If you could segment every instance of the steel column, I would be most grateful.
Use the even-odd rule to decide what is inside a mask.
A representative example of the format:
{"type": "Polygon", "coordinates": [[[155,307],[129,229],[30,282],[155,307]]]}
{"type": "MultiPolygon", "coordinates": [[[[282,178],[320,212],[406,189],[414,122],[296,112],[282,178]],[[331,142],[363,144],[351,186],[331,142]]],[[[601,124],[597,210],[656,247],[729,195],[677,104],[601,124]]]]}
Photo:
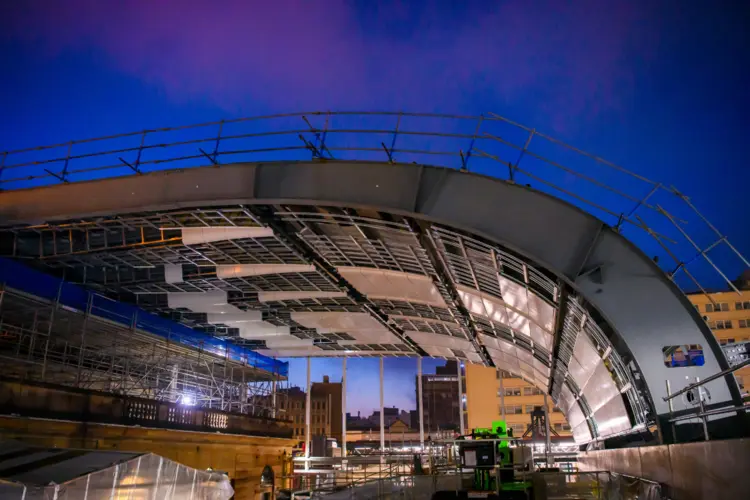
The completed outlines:
{"type": "Polygon", "coordinates": [[[347,412],[346,405],[346,394],[347,386],[346,382],[347,368],[347,358],[345,355],[342,359],[342,397],[341,395],[342,403],[342,441],[341,439],[342,447],[342,458],[346,458],[347,429],[347,420],[346,416],[347,412]]]}
{"type": "MultiPolygon", "coordinates": [[[[309,460],[310,454],[311,435],[310,431],[311,409],[311,359],[308,355],[306,366],[306,392],[305,415],[305,458],[309,460]]],[[[305,470],[309,470],[309,461],[305,461],[305,470]]]]}
{"type": "Polygon", "coordinates": [[[459,360],[457,360],[458,391],[459,413],[459,429],[460,435],[464,435],[465,431],[465,427],[463,407],[463,394],[462,371],[462,362],[459,360]]]}
{"type": "Polygon", "coordinates": [[[381,462],[384,451],[385,446],[384,427],[385,429],[384,408],[384,365],[383,358],[382,355],[379,359],[379,376],[380,398],[380,440],[381,462]]]}
{"type": "Polygon", "coordinates": [[[420,445],[421,449],[424,449],[424,425],[423,402],[423,394],[422,371],[422,358],[418,356],[417,361],[417,397],[419,425],[419,433],[420,445]]]}
{"type": "Polygon", "coordinates": [[[547,394],[544,394],[544,407],[545,429],[545,456],[547,465],[550,466],[551,441],[550,430],[549,414],[548,405],[548,398],[547,394]]]}
{"type": "MultiPolygon", "coordinates": [[[[499,387],[500,403],[501,407],[500,409],[501,417],[504,422],[506,421],[506,414],[504,396],[505,398],[504,389],[504,375],[502,370],[498,370],[499,378],[499,387]]],[[[506,424],[507,427],[507,421],[506,424]]]]}

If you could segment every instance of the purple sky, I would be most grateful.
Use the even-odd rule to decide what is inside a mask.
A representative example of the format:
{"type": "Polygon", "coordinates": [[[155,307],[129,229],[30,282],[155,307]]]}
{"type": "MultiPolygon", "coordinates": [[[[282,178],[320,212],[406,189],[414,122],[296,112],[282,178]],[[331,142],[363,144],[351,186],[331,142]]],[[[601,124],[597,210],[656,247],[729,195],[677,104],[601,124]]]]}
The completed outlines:
{"type": "MultiPolygon", "coordinates": [[[[750,135],[750,13],[746,2],[610,1],[387,1],[93,0],[30,0],[0,2],[0,151],[126,131],[258,114],[315,110],[396,110],[472,114],[493,111],[558,137],[657,180],[680,185],[745,253],[750,253],[747,206],[750,171],[747,165],[747,139],[750,135]]],[[[350,377],[358,380],[351,407],[367,412],[377,405],[377,362],[350,363],[350,377]]],[[[395,360],[386,385],[386,404],[413,408],[413,368],[395,360]]],[[[340,378],[340,361],[316,361],[316,381],[326,372],[340,378]]],[[[304,381],[304,369],[293,364],[293,380],[304,381]]]]}

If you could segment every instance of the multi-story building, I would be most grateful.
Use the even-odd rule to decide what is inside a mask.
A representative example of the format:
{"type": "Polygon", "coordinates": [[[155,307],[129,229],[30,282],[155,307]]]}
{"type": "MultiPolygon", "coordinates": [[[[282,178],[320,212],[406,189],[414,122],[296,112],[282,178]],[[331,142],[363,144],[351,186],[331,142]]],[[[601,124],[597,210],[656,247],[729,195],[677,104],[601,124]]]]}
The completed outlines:
{"type": "MultiPolygon", "coordinates": [[[[501,370],[480,365],[464,364],[462,371],[464,394],[462,398],[466,431],[476,428],[490,428],[493,421],[504,419],[513,431],[514,436],[519,437],[525,433],[531,421],[531,414],[536,406],[544,407],[544,393],[538,388],[522,379],[501,370]]],[[[550,427],[560,436],[567,436],[571,434],[570,428],[560,410],[547,397],[550,427]]]]}
{"type": "MultiPolygon", "coordinates": [[[[447,361],[445,366],[436,368],[436,374],[422,374],[422,398],[424,425],[425,433],[429,434],[447,430],[456,430],[459,426],[459,410],[457,365],[455,361],[447,361]]],[[[417,401],[419,396],[417,393],[417,401]]]]}
{"type": "MultiPolygon", "coordinates": [[[[342,428],[341,383],[331,383],[328,376],[324,376],[322,383],[311,383],[311,401],[310,424],[311,436],[321,435],[341,439],[342,428]]],[[[285,419],[291,420],[294,439],[305,440],[306,392],[296,386],[285,391],[287,395],[284,410],[285,419]]]]}
{"type": "MultiPolygon", "coordinates": [[[[750,278],[737,280],[736,285],[745,289],[740,289],[740,294],[734,291],[725,291],[706,294],[698,293],[688,295],[688,297],[712,330],[719,343],[725,345],[746,341],[750,341],[750,278]]],[[[747,396],[750,385],[750,365],[733,372],[744,395],[747,396]]]]}

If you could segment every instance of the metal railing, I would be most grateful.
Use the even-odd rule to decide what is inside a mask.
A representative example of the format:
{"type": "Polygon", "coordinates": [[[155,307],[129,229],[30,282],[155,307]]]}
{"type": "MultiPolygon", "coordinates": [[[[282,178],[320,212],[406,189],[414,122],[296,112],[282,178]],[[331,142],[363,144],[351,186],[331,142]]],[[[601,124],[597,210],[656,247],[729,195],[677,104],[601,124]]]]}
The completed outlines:
{"type": "Polygon", "coordinates": [[[749,267],[750,263],[694,205],[690,199],[673,186],[656,181],[494,113],[475,116],[394,112],[333,112],[329,111],[268,115],[154,129],[67,142],[0,153],[0,189],[11,190],[121,176],[145,174],[160,170],[210,166],[219,167],[226,162],[321,161],[355,160],[434,165],[487,174],[510,182],[528,185],[587,210],[628,237],[650,256],[663,257],[662,269],[686,291],[706,291],[716,283],[738,291],[730,277],[749,267]],[[720,267],[715,261],[734,261],[720,267]]]}

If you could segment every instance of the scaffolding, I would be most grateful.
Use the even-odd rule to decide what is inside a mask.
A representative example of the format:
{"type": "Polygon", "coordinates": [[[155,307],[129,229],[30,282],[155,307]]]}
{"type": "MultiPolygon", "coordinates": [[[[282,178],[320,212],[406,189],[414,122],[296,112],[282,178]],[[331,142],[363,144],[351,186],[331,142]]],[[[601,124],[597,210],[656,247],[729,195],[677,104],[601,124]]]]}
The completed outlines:
{"type": "Polygon", "coordinates": [[[53,383],[77,388],[174,403],[262,417],[281,417],[276,408],[282,408],[287,375],[262,370],[252,364],[235,360],[229,356],[184,344],[170,337],[168,332],[163,336],[155,335],[140,327],[136,309],[131,317],[113,318],[107,306],[114,301],[95,294],[90,294],[86,309],[80,310],[67,306],[58,300],[49,300],[9,287],[0,290],[0,358],[3,362],[3,375],[29,382],[53,383]]]}

